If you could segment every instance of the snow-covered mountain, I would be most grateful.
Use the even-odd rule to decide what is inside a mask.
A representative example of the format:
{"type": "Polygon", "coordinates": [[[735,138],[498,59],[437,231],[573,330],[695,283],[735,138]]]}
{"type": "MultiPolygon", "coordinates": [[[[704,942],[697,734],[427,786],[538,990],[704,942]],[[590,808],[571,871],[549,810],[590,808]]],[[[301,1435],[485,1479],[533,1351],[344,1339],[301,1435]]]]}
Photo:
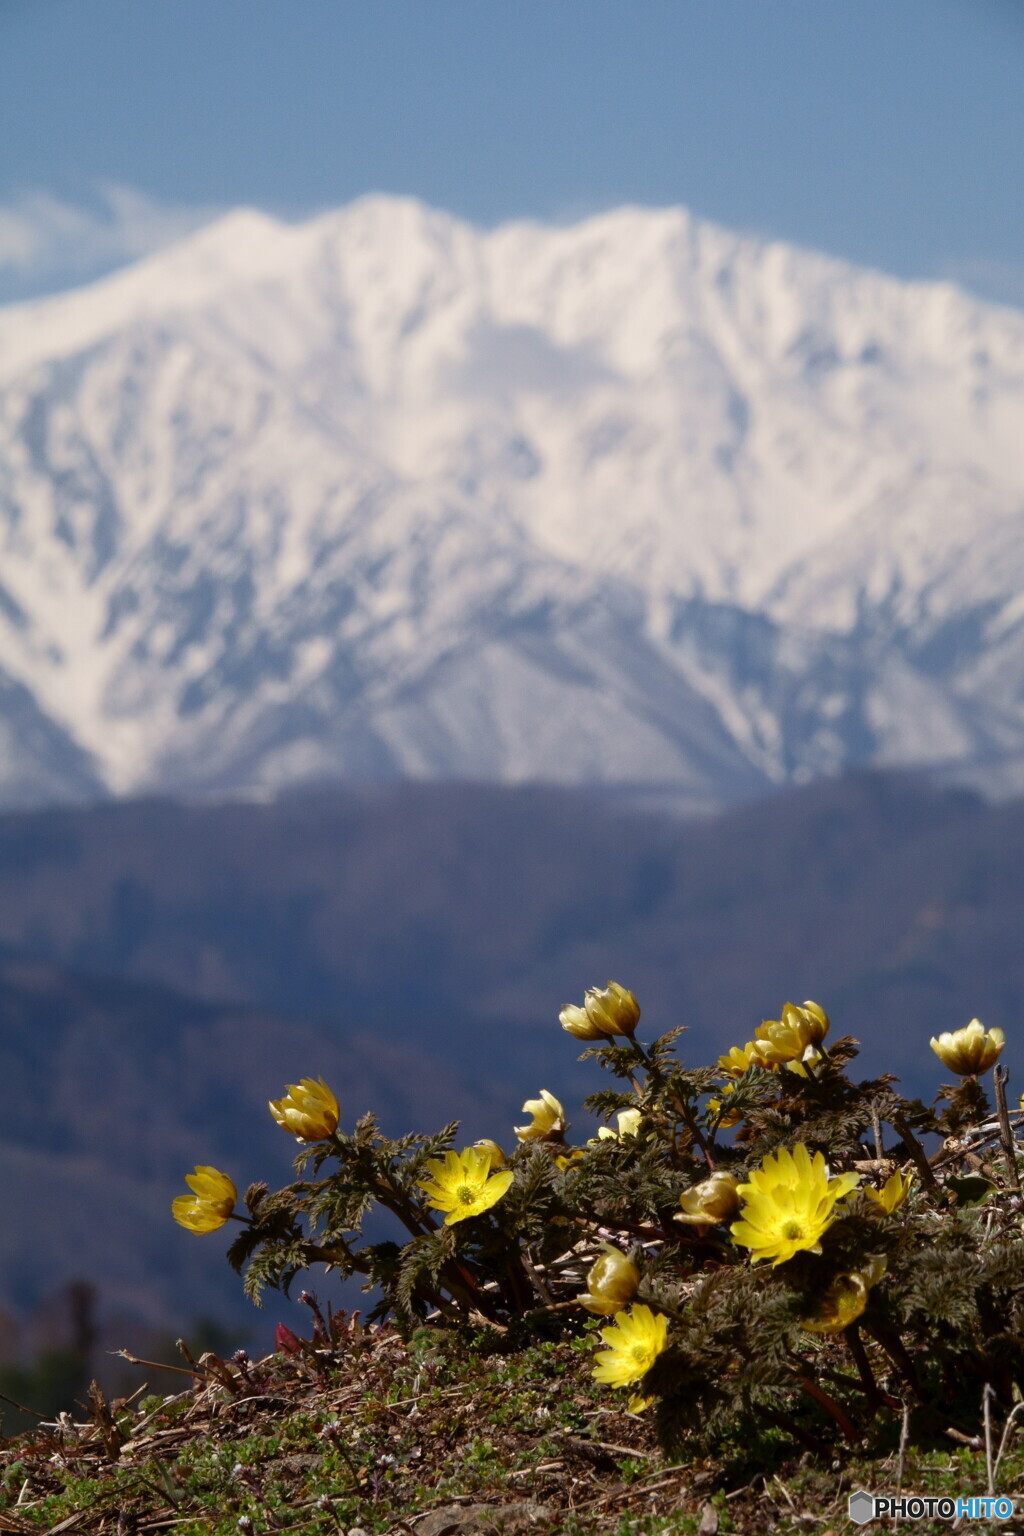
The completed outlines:
{"type": "Polygon", "coordinates": [[[979,303],[946,284],[908,284],[791,247],[732,234],[678,210],[619,209],[565,229],[518,222],[485,233],[410,200],[372,197],[297,227],[240,210],[169,250],[81,291],[0,311],[0,802],[29,803],[108,792],[255,793],[313,778],[403,776],[657,784],[709,805],[854,763],[921,763],[960,777],[1024,786],[1024,314],[979,303]]]}

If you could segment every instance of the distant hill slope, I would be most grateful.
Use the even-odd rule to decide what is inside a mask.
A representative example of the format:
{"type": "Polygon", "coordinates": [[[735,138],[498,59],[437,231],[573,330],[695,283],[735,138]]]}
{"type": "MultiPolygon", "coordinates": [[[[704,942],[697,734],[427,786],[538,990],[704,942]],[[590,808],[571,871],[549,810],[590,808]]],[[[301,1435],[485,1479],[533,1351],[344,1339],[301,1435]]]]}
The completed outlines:
{"type": "Polygon", "coordinates": [[[559,1007],[612,976],[635,989],[643,1005],[642,1037],[684,1022],[683,1058],[703,1062],[745,1038],[788,999],[816,998],[831,1011],[835,1031],[862,1039],[864,1072],[897,1071],[912,1090],[931,1097],[942,1075],[927,1039],[976,1015],[1007,1030],[1010,1067],[1024,1066],[1019,1022],[1024,1012],[1024,803],[995,806],[903,776],[863,774],[814,784],[701,823],[625,814],[595,796],[564,790],[402,784],[289,797],[271,805],[182,806],[163,801],[0,816],[0,1165],[15,1213],[0,1248],[0,1298],[21,1300],[84,1269],[114,1296],[138,1295],[151,1315],[166,1315],[176,1296],[224,1310],[236,1296],[216,1237],[203,1244],[171,1225],[166,1204],[193,1163],[211,1161],[238,1176],[285,1180],[293,1148],[265,1111],[286,1081],[322,1073],[338,1090],[347,1124],[371,1107],[395,1130],[430,1129],[461,1115],[466,1133],[510,1141],[522,1100],[546,1086],[574,1105],[600,1081],[556,1022],[559,1007]]]}
{"type": "Polygon", "coordinates": [[[409,199],[369,197],[296,227],[241,209],[166,251],[85,289],[0,312],[0,805],[158,792],[234,795],[323,779],[372,777],[671,784],[697,806],[718,806],[853,764],[945,765],[1003,790],[1024,788],[1024,501],[1024,314],[985,304],[945,284],[905,283],[797,248],[729,232],[677,209],[618,208],[566,228],[519,223],[484,232],[409,199]]]}
{"type": "Polygon", "coordinates": [[[455,1068],[430,1054],[381,1039],[351,1036],[303,1021],[264,1012],[207,1005],[163,988],[111,978],[89,978],[35,963],[0,961],[0,1081],[3,1085],[0,1172],[5,1192],[4,1236],[0,1244],[0,1303],[23,1312],[66,1280],[85,1277],[96,1285],[104,1313],[119,1312],[174,1331],[198,1315],[248,1319],[251,1310],[223,1259],[223,1234],[201,1242],[172,1223],[169,1206],[195,1163],[211,1163],[232,1175],[241,1191],[253,1179],[266,1178],[275,1188],[289,1180],[295,1144],[271,1119],[266,1102],[299,1077],[321,1074],[336,1087],[349,1118],[373,1108],[396,1134],[424,1118],[432,1128],[450,1119],[452,1102],[475,1103],[480,1120],[489,1125],[504,1106],[479,1082],[471,1090],[455,1068]]]}
{"type": "Polygon", "coordinates": [[[840,1026],[863,1031],[866,1045],[899,1051],[901,1067],[919,1056],[887,1027],[898,1018],[952,1023],[967,1006],[1011,1027],[1024,961],[1015,944],[1024,897],[1018,857],[1024,843],[1024,803],[989,806],[963,791],[941,791],[911,776],[866,773],[795,789],[706,821],[681,822],[621,811],[596,795],[562,789],[396,784],[288,796],[268,805],[185,806],[169,802],[135,802],[0,816],[0,943],[9,954],[84,973],[154,983],[210,1003],[300,1015],[336,1029],[459,1053],[473,1073],[494,1062],[495,1042],[465,1038],[474,1021],[522,1056],[550,1037],[559,1005],[608,972],[640,992],[651,1027],[686,1021],[703,1050],[745,1031],[791,993],[829,994],[840,1026]]]}

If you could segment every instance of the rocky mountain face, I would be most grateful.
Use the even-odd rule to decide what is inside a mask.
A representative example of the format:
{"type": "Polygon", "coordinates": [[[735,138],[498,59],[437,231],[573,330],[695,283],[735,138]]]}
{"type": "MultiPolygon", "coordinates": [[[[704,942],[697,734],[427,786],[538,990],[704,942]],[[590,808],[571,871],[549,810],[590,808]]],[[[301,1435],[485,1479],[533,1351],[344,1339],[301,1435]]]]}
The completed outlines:
{"type": "Polygon", "coordinates": [[[89,289],[0,311],[0,802],[15,806],[143,793],[258,795],[322,779],[444,778],[659,786],[685,807],[712,807],[855,764],[924,764],[995,789],[1024,784],[1024,314],[984,305],[945,285],[906,284],[792,248],[731,234],[676,210],[619,209],[565,229],[515,223],[485,233],[411,201],[372,197],[297,227],[246,210],[89,289]]]}

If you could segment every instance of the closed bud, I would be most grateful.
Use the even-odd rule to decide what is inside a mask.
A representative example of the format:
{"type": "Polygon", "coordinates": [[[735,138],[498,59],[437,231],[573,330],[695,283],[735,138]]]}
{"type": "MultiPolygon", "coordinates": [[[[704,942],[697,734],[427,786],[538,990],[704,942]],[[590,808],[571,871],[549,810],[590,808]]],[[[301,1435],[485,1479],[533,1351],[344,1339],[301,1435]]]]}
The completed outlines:
{"type": "Polygon", "coordinates": [[[821,1296],[817,1309],[813,1316],[803,1320],[801,1325],[805,1331],[822,1334],[838,1334],[859,1318],[865,1309],[868,1296],[868,1286],[863,1275],[853,1272],[838,1275],[821,1296]]]}
{"type": "Polygon", "coordinates": [[[680,1195],[681,1212],[675,1214],[674,1220],[681,1223],[707,1226],[728,1223],[740,1213],[741,1200],[737,1192],[738,1183],[734,1176],[721,1169],[680,1195]]]}
{"type": "Polygon", "coordinates": [[[172,1202],[172,1214],[179,1224],[198,1234],[209,1233],[224,1225],[232,1213],[237,1200],[237,1190],[230,1177],[209,1165],[196,1165],[194,1173],[185,1177],[185,1182],[194,1193],[176,1197],[172,1202]]]}
{"type": "Polygon", "coordinates": [[[634,994],[616,982],[610,980],[604,989],[591,988],[586,992],[584,1006],[589,1021],[604,1035],[612,1037],[620,1035],[631,1038],[634,1034],[640,1018],[641,1010],[634,994]]]}
{"type": "Polygon", "coordinates": [[[816,1046],[825,1036],[829,1027],[827,1015],[816,1003],[808,1003],[802,1008],[786,1002],[779,1020],[766,1020],[755,1031],[756,1041],[766,1062],[777,1065],[804,1059],[808,1047],[816,1046]]]}
{"type": "Polygon", "coordinates": [[[812,1001],[806,999],[799,1011],[804,1017],[811,1030],[809,1044],[818,1046],[829,1032],[830,1022],[828,1015],[819,1005],[812,1001]]]}
{"type": "Polygon", "coordinates": [[[558,1013],[562,1028],[578,1039],[584,1041],[593,1041],[605,1038],[605,1033],[598,1025],[591,1021],[585,1008],[577,1005],[567,1005],[558,1013]]]}
{"type": "Polygon", "coordinates": [[[1001,1029],[994,1028],[986,1032],[979,1019],[973,1019],[968,1025],[954,1032],[945,1032],[931,1039],[930,1045],[945,1067],[961,1076],[975,1076],[988,1070],[997,1060],[1005,1045],[1005,1035],[1001,1029]]]}
{"type": "Polygon", "coordinates": [[[640,1281],[639,1272],[631,1260],[611,1245],[603,1244],[601,1254],[587,1274],[587,1291],[575,1299],[591,1312],[609,1316],[623,1309],[635,1297],[640,1281]]]}
{"type": "Polygon", "coordinates": [[[883,1255],[874,1255],[858,1270],[839,1274],[824,1291],[814,1314],[800,1324],[805,1331],[823,1334],[838,1334],[860,1317],[865,1309],[870,1289],[882,1278],[886,1271],[886,1261],[883,1255]]]}
{"type": "Polygon", "coordinates": [[[564,1029],[579,1040],[596,1041],[617,1036],[633,1037],[640,1017],[640,1007],[633,993],[616,982],[610,980],[605,989],[589,988],[586,993],[583,1006],[567,1005],[561,1010],[559,1017],[564,1029]]]}
{"type": "Polygon", "coordinates": [[[507,1161],[506,1155],[500,1146],[490,1138],[481,1138],[472,1144],[476,1150],[486,1153],[491,1171],[501,1168],[507,1161]]]}
{"type": "Polygon", "coordinates": [[[302,1142],[316,1142],[327,1138],[336,1130],[339,1118],[339,1106],[337,1100],[322,1078],[316,1080],[307,1077],[298,1084],[288,1085],[287,1095],[278,1101],[269,1101],[270,1111],[276,1122],[302,1142]]]}

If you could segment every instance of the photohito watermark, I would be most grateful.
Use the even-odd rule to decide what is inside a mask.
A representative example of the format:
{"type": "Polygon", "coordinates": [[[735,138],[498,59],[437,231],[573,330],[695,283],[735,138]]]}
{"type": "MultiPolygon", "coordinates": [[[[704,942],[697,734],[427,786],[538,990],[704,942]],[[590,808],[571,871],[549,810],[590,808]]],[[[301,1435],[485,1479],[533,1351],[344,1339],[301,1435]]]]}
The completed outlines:
{"type": "Polygon", "coordinates": [[[876,1495],[858,1489],[848,1497],[848,1516],[855,1524],[865,1524],[871,1520],[899,1518],[911,1520],[937,1518],[953,1522],[961,1519],[1006,1521],[1014,1515],[1014,1499],[1007,1496],[982,1495],[957,1497],[916,1495],[876,1495]]]}

